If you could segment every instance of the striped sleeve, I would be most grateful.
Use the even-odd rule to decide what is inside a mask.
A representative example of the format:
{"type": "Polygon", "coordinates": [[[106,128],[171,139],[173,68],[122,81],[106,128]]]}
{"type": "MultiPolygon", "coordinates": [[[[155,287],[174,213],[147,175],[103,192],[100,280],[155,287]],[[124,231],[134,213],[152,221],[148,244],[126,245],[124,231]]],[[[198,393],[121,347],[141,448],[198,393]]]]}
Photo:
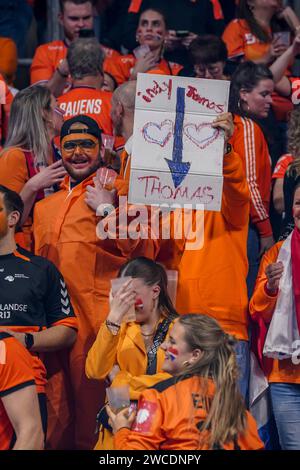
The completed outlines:
{"type": "Polygon", "coordinates": [[[242,127],[243,149],[243,153],[246,175],[250,193],[251,200],[250,207],[250,218],[253,224],[255,224],[261,236],[266,237],[272,235],[272,230],[269,218],[269,210],[271,183],[271,163],[266,142],[260,128],[251,119],[241,118],[242,127]]]}

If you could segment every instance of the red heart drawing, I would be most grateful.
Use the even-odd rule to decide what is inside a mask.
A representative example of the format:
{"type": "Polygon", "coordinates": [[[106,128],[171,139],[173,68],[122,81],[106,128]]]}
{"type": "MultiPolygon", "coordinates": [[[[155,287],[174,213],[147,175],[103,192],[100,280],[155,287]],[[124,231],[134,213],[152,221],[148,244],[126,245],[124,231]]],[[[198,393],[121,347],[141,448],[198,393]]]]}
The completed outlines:
{"type": "Polygon", "coordinates": [[[167,119],[159,124],[152,122],[146,123],[142,129],[142,133],[145,140],[150,143],[154,143],[164,148],[168,142],[173,134],[173,121],[167,119]]]}
{"type": "Polygon", "coordinates": [[[212,128],[211,123],[202,123],[198,125],[193,123],[189,123],[184,126],[183,132],[185,136],[196,145],[199,149],[204,149],[218,138],[220,131],[218,128],[212,128]]]}

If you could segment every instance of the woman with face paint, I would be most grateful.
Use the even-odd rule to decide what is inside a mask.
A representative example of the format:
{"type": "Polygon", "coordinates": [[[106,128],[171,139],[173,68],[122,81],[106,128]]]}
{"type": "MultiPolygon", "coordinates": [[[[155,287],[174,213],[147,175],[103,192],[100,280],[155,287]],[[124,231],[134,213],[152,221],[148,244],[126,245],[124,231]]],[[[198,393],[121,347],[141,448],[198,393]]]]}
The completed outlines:
{"type": "Polygon", "coordinates": [[[137,80],[137,73],[148,73],[168,75],[177,75],[182,68],[179,64],[172,63],[163,59],[164,43],[167,33],[165,18],[159,10],[153,9],[148,9],[143,12],[140,17],[136,34],[136,39],[140,46],[135,49],[133,54],[121,56],[114,61],[110,61],[106,66],[105,71],[112,75],[119,85],[129,80],[137,80]]]}
{"type": "Polygon", "coordinates": [[[22,219],[24,237],[18,239],[21,245],[30,251],[32,247],[32,238],[31,234],[32,220],[32,210],[35,203],[53,191],[55,185],[59,185],[66,173],[61,161],[55,161],[54,150],[52,146],[52,139],[58,134],[63,123],[62,112],[56,105],[56,100],[45,86],[36,85],[25,89],[19,92],[12,103],[9,124],[7,141],[4,149],[0,156],[0,183],[19,193],[23,200],[25,207],[22,219]]]}
{"type": "Polygon", "coordinates": [[[262,365],[268,380],[272,407],[278,431],[280,444],[283,450],[300,450],[300,376],[299,353],[300,319],[300,177],[295,186],[292,209],[295,227],[291,233],[285,241],[280,241],[269,250],[262,259],[255,289],[249,307],[252,318],[258,323],[261,332],[260,336],[262,347],[260,353],[263,360],[262,365]]]}
{"type": "MultiPolygon", "coordinates": [[[[162,266],[147,258],[140,257],[127,262],[121,269],[118,277],[127,279],[111,300],[111,307],[106,321],[101,327],[95,342],[89,352],[86,363],[86,373],[89,378],[101,380],[108,379],[112,386],[129,385],[130,400],[137,400],[143,390],[169,376],[161,371],[164,358],[164,353],[159,347],[168,335],[169,328],[177,314],[170,299],[167,289],[167,276],[162,266]],[[131,309],[132,321],[125,321],[131,309]]],[[[101,426],[99,438],[96,449],[110,450],[114,448],[111,430],[106,413],[104,408],[98,415],[101,426]]]]}
{"type": "Polygon", "coordinates": [[[238,385],[238,370],[234,348],[235,339],[223,331],[215,320],[204,315],[190,314],[180,316],[171,330],[169,336],[162,346],[165,356],[162,367],[164,371],[172,375],[172,377],[143,392],[140,397],[136,417],[134,422],[135,413],[124,410],[116,414],[108,407],[108,412],[115,436],[115,448],[119,450],[157,450],[190,450],[229,449],[251,450],[264,448],[257,434],[255,421],[246,410],[238,385]]]}

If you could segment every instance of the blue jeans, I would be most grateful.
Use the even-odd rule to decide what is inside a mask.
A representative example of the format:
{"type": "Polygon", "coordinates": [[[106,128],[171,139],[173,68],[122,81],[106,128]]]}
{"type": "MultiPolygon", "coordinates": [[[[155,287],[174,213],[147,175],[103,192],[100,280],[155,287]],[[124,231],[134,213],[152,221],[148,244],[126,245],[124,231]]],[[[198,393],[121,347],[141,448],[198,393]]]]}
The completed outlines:
{"type": "Polygon", "coordinates": [[[273,411],[277,427],[281,448],[284,450],[300,450],[300,384],[278,383],[270,383],[270,392],[273,411]]]}
{"type": "Polygon", "coordinates": [[[236,357],[239,369],[240,374],[239,379],[239,383],[240,391],[244,398],[246,406],[248,407],[248,403],[249,397],[248,398],[249,386],[250,362],[250,351],[249,342],[244,340],[239,340],[235,347],[236,357]]]}

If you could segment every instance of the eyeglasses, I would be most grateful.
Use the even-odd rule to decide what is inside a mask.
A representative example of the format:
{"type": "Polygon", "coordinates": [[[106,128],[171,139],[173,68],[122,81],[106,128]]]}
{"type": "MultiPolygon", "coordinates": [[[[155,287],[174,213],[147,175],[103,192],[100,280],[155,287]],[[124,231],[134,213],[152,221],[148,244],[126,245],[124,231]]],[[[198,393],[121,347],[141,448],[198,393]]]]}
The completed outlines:
{"type": "Polygon", "coordinates": [[[78,147],[82,150],[87,151],[89,151],[95,148],[98,143],[93,141],[94,140],[86,139],[82,139],[84,140],[80,140],[68,141],[63,144],[63,148],[66,152],[70,152],[70,153],[75,151],[76,147],[78,147]]]}

